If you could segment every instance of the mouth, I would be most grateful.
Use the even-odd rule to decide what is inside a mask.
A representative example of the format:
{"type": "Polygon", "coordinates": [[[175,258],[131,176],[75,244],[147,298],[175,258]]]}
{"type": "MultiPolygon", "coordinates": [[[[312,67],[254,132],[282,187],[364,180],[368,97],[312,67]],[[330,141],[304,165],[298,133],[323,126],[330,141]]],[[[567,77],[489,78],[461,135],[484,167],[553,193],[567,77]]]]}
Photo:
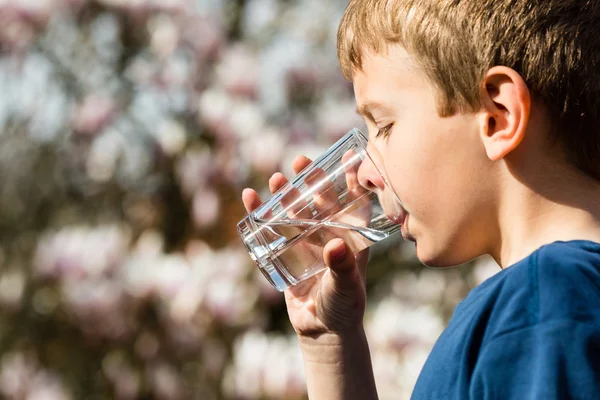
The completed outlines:
{"type": "Polygon", "coordinates": [[[401,226],[401,233],[403,238],[408,241],[416,242],[415,238],[409,234],[406,225],[409,215],[406,211],[402,208],[398,214],[394,215],[388,215],[388,219],[393,223],[401,226]]]}
{"type": "Polygon", "coordinates": [[[394,224],[403,226],[408,216],[408,213],[402,208],[401,208],[398,213],[391,215],[387,215],[388,219],[394,224]]]}
{"type": "Polygon", "coordinates": [[[410,234],[404,226],[402,226],[401,230],[401,234],[404,240],[416,243],[416,239],[410,234]]]}

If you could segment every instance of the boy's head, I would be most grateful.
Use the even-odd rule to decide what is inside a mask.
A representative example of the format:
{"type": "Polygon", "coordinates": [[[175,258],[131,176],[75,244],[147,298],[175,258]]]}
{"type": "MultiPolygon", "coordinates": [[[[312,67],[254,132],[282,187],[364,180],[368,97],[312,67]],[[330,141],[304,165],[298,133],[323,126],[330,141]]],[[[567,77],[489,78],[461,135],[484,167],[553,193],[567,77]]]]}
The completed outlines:
{"type": "Polygon", "coordinates": [[[506,180],[507,158],[514,164],[531,157],[555,157],[557,162],[564,160],[588,176],[600,179],[600,1],[571,0],[351,0],[341,22],[338,34],[338,54],[343,73],[354,82],[357,103],[366,120],[372,139],[379,130],[384,137],[373,141],[390,181],[410,214],[403,232],[416,238],[419,257],[427,264],[447,265],[463,262],[482,253],[494,251],[490,248],[500,237],[492,237],[499,212],[498,186],[506,180]]]}

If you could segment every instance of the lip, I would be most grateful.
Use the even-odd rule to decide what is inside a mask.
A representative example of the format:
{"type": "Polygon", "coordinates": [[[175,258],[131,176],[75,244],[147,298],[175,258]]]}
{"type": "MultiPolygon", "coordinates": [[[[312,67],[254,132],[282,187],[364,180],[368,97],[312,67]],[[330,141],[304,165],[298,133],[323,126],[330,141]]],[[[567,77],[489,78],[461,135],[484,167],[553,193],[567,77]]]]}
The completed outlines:
{"type": "Polygon", "coordinates": [[[408,213],[403,209],[401,209],[399,213],[394,215],[387,215],[388,219],[393,223],[397,225],[404,225],[405,222],[407,217],[408,217],[408,213]]]}
{"type": "Polygon", "coordinates": [[[403,238],[408,241],[417,242],[408,232],[406,227],[406,223],[409,215],[403,208],[398,215],[387,215],[388,219],[393,223],[401,226],[401,234],[403,238]]]}
{"type": "Polygon", "coordinates": [[[416,240],[406,229],[404,224],[401,229],[401,234],[404,240],[405,240],[417,243],[416,242],[416,240]]]}

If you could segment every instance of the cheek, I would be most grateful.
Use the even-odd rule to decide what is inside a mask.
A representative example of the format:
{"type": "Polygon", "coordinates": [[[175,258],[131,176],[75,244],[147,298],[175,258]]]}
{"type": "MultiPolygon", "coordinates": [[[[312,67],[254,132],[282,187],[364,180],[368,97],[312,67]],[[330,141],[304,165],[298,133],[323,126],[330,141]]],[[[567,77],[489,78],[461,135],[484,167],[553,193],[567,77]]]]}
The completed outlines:
{"type": "Polygon", "coordinates": [[[444,161],[434,153],[434,148],[421,141],[413,140],[402,140],[395,138],[389,141],[384,157],[386,163],[385,167],[393,187],[404,202],[409,212],[417,212],[419,208],[424,208],[438,186],[439,175],[442,169],[440,166],[444,161]]]}
{"type": "Polygon", "coordinates": [[[477,145],[476,141],[460,140],[460,138],[468,138],[470,133],[466,130],[473,127],[467,123],[449,118],[437,120],[433,123],[413,126],[410,134],[403,132],[395,137],[391,135],[386,147],[384,158],[391,183],[413,218],[415,224],[424,224],[431,228],[441,224],[450,225],[460,215],[455,215],[464,199],[463,195],[469,192],[474,177],[469,171],[468,165],[478,165],[477,145]]]}

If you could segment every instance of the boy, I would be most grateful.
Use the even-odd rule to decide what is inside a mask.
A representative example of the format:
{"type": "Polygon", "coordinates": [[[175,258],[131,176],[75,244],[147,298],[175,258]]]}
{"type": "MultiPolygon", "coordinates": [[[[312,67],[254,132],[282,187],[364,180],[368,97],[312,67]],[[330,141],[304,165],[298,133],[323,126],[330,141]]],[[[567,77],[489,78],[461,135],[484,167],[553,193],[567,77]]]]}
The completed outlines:
{"type": "MultiPolygon", "coordinates": [[[[401,230],[404,238],[414,241],[420,261],[437,268],[462,263],[489,253],[504,270],[479,286],[459,305],[424,366],[413,394],[413,399],[511,399],[600,398],[600,131],[600,1],[568,0],[351,0],[339,27],[338,53],[343,72],[354,84],[356,103],[368,126],[370,146],[407,213],[401,230]]],[[[341,239],[334,239],[325,246],[324,257],[329,268],[325,273],[285,293],[290,320],[299,337],[305,362],[310,399],[377,399],[362,319],[366,300],[364,278],[367,255],[362,253],[355,259],[341,239]]],[[[261,204],[256,192],[247,188],[242,196],[248,212],[261,204]]],[[[271,192],[279,189],[287,180],[278,172],[269,181],[271,192]]],[[[382,185],[368,173],[359,179],[363,186],[382,185]]],[[[292,165],[297,173],[311,161],[299,156],[292,165]]]]}

